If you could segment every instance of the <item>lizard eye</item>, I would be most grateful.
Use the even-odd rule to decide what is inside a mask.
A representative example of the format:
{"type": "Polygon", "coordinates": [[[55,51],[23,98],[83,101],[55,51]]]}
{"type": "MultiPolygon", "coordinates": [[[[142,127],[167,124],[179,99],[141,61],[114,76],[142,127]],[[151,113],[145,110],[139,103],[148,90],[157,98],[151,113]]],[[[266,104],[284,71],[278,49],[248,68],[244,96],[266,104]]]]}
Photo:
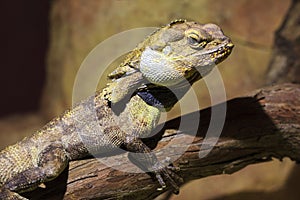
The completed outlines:
{"type": "Polygon", "coordinates": [[[196,49],[204,48],[207,43],[207,40],[203,38],[200,37],[199,33],[193,30],[191,30],[186,33],[187,37],[188,44],[193,48],[196,49]]]}

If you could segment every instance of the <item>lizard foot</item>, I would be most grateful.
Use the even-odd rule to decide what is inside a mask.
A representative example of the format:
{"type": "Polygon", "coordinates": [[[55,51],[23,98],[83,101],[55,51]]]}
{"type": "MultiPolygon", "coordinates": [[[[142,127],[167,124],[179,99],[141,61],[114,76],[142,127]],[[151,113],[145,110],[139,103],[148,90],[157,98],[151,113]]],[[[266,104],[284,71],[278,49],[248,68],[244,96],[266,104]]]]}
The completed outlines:
{"type": "Polygon", "coordinates": [[[173,189],[173,193],[178,195],[179,191],[179,184],[183,183],[183,179],[174,172],[179,170],[175,167],[171,165],[170,164],[170,158],[167,157],[167,158],[162,161],[159,161],[156,156],[141,140],[135,139],[136,140],[132,141],[126,145],[126,150],[130,151],[128,155],[129,160],[130,160],[137,166],[141,169],[146,172],[153,177],[155,176],[161,186],[157,190],[162,190],[167,187],[166,181],[173,189]],[[134,151],[139,150],[139,154],[130,152],[136,152],[134,151]]]}
{"type": "Polygon", "coordinates": [[[162,189],[166,188],[166,184],[164,180],[164,179],[170,184],[173,189],[173,193],[175,194],[179,194],[179,187],[177,183],[181,184],[182,183],[184,182],[182,178],[174,172],[176,172],[180,170],[178,167],[174,167],[172,164],[167,166],[162,165],[161,163],[157,163],[155,166],[156,170],[154,170],[154,172],[155,176],[159,183],[161,187],[157,188],[157,190],[164,190],[162,189]]]}

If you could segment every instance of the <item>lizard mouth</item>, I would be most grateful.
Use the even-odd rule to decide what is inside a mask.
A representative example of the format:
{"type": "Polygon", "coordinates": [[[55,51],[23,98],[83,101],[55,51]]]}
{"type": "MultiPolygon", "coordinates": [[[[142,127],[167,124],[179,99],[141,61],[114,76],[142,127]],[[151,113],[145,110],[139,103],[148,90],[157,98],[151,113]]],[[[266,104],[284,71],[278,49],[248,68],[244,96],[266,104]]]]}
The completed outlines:
{"type": "Polygon", "coordinates": [[[233,43],[230,42],[226,44],[221,46],[216,49],[214,49],[208,53],[210,54],[212,59],[214,60],[215,64],[217,64],[221,62],[229,56],[232,51],[233,47],[234,47],[233,43]]]}
{"type": "MultiPolygon", "coordinates": [[[[211,60],[215,65],[218,64],[227,58],[231,53],[234,46],[234,45],[231,41],[227,42],[227,43],[215,48],[208,50],[204,51],[202,55],[207,55],[211,57],[211,60]]],[[[177,88],[183,88],[187,86],[188,85],[190,85],[200,79],[208,73],[202,71],[198,69],[193,69],[195,70],[189,71],[189,77],[188,75],[185,81],[183,81],[176,85],[177,88]]],[[[210,71],[208,68],[208,72],[210,71]]],[[[210,65],[209,63],[208,67],[210,65]]]]}

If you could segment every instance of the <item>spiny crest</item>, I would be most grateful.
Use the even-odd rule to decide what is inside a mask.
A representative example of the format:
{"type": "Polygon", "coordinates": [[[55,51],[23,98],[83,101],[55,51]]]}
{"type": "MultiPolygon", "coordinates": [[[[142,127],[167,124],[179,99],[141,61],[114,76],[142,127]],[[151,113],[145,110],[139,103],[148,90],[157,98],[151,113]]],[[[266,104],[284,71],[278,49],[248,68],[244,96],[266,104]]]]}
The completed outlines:
{"type": "Polygon", "coordinates": [[[177,19],[172,21],[167,25],[170,26],[177,24],[185,23],[187,21],[184,19],[177,19]]]}

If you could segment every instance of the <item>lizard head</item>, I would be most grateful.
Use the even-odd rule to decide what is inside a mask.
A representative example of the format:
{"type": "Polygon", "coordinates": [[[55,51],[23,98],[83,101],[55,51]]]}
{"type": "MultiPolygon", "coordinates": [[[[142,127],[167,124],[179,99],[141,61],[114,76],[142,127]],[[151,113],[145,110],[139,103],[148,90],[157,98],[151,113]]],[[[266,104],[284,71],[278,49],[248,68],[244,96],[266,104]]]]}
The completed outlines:
{"type": "Polygon", "coordinates": [[[140,70],[144,77],[152,83],[163,86],[173,86],[187,80],[192,83],[208,74],[213,68],[217,64],[221,62],[229,56],[234,45],[228,37],[224,35],[220,27],[214,24],[200,24],[196,22],[181,20],[177,20],[153,33],[149,38],[142,43],[143,49],[140,59],[140,70]]]}

